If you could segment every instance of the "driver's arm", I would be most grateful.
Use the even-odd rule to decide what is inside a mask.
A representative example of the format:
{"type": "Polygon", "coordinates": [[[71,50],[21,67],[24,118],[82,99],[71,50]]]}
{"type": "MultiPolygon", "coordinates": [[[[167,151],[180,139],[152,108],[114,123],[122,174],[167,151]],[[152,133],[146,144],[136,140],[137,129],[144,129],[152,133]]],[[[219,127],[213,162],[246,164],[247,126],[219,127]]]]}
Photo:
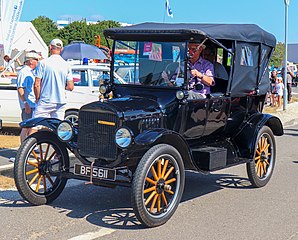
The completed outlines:
{"type": "Polygon", "coordinates": [[[201,82],[202,83],[207,86],[211,86],[214,85],[214,78],[210,76],[206,75],[195,69],[193,69],[192,71],[191,69],[191,74],[195,77],[199,78],[201,82]]]}

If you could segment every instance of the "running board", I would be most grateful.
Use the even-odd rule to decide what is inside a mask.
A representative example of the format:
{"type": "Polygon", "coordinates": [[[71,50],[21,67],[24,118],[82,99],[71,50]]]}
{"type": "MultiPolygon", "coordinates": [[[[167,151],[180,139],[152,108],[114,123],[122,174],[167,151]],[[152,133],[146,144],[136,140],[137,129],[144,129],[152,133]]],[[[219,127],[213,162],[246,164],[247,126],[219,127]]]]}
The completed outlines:
{"type": "Polygon", "coordinates": [[[208,171],[212,171],[226,167],[227,163],[227,150],[226,148],[212,147],[204,147],[202,148],[192,149],[192,153],[194,162],[198,169],[208,171]]]}

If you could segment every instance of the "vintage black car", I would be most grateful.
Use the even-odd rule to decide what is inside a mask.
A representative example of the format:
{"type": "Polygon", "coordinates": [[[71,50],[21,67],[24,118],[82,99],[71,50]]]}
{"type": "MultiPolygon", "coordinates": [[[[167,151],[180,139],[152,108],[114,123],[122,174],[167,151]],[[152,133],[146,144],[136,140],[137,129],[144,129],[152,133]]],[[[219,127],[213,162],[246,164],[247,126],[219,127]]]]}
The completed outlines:
{"type": "Polygon", "coordinates": [[[276,145],[274,136],[283,136],[283,125],[277,117],[262,113],[266,94],[269,87],[269,76],[267,66],[274,49],[276,41],[274,36],[255,25],[245,24],[178,24],[144,23],[138,25],[104,30],[105,37],[113,40],[111,67],[111,77],[114,71],[114,51],[121,49],[130,49],[134,54],[132,66],[138,74],[130,84],[121,84],[110,81],[100,86],[100,91],[106,98],[85,105],[79,110],[79,126],[72,126],[70,122],[43,118],[31,119],[21,123],[21,127],[29,128],[39,125],[43,126],[40,131],[28,137],[22,144],[17,154],[14,171],[16,186],[22,197],[33,205],[47,204],[56,199],[64,189],[67,179],[74,178],[88,181],[93,184],[108,187],[123,186],[132,188],[132,206],[138,220],[146,226],[153,227],[163,224],[173,215],[181,199],[185,182],[185,170],[207,173],[239,164],[245,163],[249,179],[254,187],[264,187],[272,176],[276,158],[276,145]],[[228,75],[227,79],[215,78],[215,85],[204,99],[188,99],[188,83],[190,79],[188,63],[188,44],[193,42],[203,42],[207,46],[215,48],[216,53],[228,75]],[[69,152],[74,153],[75,159],[70,161],[69,152]]]}

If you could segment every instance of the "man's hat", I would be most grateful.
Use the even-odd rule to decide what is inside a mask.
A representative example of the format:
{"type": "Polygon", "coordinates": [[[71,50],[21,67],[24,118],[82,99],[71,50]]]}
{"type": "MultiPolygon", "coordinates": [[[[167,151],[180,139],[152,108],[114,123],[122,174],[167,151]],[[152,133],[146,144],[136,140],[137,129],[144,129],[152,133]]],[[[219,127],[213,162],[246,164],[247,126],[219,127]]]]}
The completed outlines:
{"type": "Polygon", "coordinates": [[[58,48],[63,48],[63,42],[59,39],[53,39],[50,43],[50,45],[58,48]]]}
{"type": "Polygon", "coordinates": [[[30,52],[26,53],[25,57],[25,61],[27,61],[31,59],[38,60],[39,60],[41,56],[35,52],[30,52]]]}

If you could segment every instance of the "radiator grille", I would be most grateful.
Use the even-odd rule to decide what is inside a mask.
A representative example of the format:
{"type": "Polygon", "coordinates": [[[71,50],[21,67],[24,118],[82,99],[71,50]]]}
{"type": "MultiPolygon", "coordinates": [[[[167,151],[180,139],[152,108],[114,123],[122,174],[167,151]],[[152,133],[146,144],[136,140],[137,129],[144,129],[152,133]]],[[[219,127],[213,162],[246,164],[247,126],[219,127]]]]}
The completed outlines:
{"type": "Polygon", "coordinates": [[[103,113],[84,111],[80,111],[79,116],[79,125],[78,146],[80,154],[86,157],[90,157],[108,159],[116,159],[117,153],[117,147],[115,141],[115,132],[118,127],[119,123],[119,119],[117,115],[109,113],[103,113]],[[108,123],[115,123],[115,127],[114,125],[108,123]]]}

